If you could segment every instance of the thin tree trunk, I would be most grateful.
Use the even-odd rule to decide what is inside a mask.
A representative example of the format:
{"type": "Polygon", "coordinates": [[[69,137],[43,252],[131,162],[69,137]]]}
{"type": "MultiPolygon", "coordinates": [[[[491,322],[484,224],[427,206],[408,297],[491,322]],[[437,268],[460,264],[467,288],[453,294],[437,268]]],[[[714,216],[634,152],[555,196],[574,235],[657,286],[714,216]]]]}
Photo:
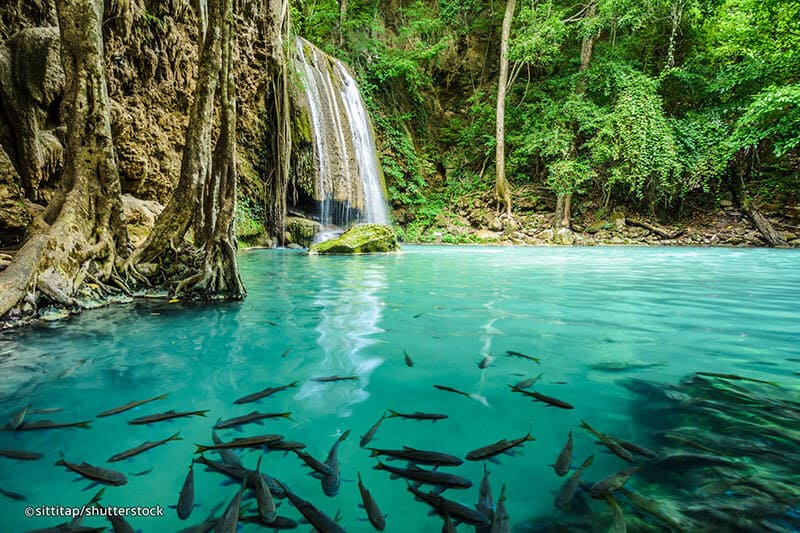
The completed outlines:
{"type": "Polygon", "coordinates": [[[61,188],[42,215],[35,220],[29,238],[7,269],[0,273],[0,318],[25,301],[32,307],[36,304],[38,293],[59,304],[71,306],[80,305],[74,297],[86,278],[100,281],[110,281],[124,287],[115,274],[115,260],[127,253],[127,232],[122,219],[120,188],[110,124],[110,105],[106,84],[101,26],[103,15],[103,3],[99,0],[61,0],[56,3],[61,37],[61,58],[66,77],[63,112],[67,127],[65,162],[61,188]]]}
{"type": "MultiPolygon", "coordinates": [[[[571,226],[571,206],[573,193],[571,192],[557,194],[557,203],[556,212],[553,219],[554,228],[565,228],[569,229],[571,226]]],[[[579,73],[584,71],[589,67],[592,55],[595,36],[584,38],[581,47],[579,73]]],[[[576,87],[576,94],[581,96],[585,94],[587,88],[585,79],[579,78],[576,87]]],[[[587,9],[585,17],[590,18],[596,16],[596,12],[597,8],[596,1],[593,0],[587,9]]],[[[577,148],[572,145],[571,152],[572,156],[577,156],[577,148]]]]}
{"type": "Polygon", "coordinates": [[[507,0],[502,29],[500,48],[500,71],[498,83],[498,89],[496,113],[496,167],[495,198],[499,205],[504,204],[507,216],[511,217],[512,206],[510,185],[505,174],[505,129],[504,125],[505,111],[505,101],[508,78],[508,53],[511,25],[515,8],[515,0],[507,0]]]}

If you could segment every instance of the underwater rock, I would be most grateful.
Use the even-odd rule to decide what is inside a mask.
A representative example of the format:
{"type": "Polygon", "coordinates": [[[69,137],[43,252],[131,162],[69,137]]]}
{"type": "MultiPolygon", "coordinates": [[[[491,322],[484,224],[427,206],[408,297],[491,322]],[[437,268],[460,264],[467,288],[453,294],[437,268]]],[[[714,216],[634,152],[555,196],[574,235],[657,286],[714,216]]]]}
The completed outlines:
{"type": "Polygon", "coordinates": [[[392,229],[388,226],[377,224],[365,224],[352,227],[339,237],[322,243],[314,244],[310,247],[309,254],[349,254],[393,252],[399,250],[396,237],[392,229]]]}
{"type": "Polygon", "coordinates": [[[290,237],[290,242],[295,243],[303,247],[308,247],[311,243],[316,233],[320,231],[321,227],[318,222],[308,219],[300,217],[286,217],[286,230],[290,237]]]}

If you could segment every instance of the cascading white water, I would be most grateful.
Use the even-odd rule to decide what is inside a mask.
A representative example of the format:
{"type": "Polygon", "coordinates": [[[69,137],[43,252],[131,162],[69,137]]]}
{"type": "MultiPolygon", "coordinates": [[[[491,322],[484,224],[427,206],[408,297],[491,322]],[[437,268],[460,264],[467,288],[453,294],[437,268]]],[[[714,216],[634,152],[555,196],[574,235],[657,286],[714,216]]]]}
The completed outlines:
{"type": "Polygon", "coordinates": [[[298,37],[296,43],[309,110],[314,148],[316,179],[316,193],[320,203],[320,220],[323,226],[337,226],[344,228],[359,222],[388,224],[389,218],[371,125],[357,85],[347,68],[342,62],[325,54],[303,39],[298,37]]]}

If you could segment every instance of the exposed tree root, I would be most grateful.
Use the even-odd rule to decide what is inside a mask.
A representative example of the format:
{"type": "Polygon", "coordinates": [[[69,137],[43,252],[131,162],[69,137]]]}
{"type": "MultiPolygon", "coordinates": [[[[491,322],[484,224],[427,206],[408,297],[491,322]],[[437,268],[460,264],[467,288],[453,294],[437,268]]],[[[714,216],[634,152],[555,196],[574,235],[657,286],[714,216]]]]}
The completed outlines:
{"type": "Polygon", "coordinates": [[[686,230],[680,229],[671,232],[665,229],[649,223],[645,221],[633,218],[628,218],[626,222],[631,225],[643,228],[648,230],[662,238],[667,239],[674,239],[682,235],[686,230]]]}

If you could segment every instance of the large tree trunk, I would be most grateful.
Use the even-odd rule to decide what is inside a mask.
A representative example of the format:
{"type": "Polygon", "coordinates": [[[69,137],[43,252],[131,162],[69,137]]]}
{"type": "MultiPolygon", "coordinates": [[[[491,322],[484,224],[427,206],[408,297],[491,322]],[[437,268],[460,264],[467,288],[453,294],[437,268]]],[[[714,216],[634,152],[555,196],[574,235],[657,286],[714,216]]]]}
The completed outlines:
{"type": "MultiPolygon", "coordinates": [[[[553,220],[553,224],[555,228],[565,228],[569,229],[571,226],[571,216],[572,192],[566,192],[557,194],[557,205],[553,220]]],[[[579,73],[585,71],[589,66],[591,60],[594,40],[594,35],[583,39],[581,47],[579,73]]],[[[586,91],[586,84],[585,80],[581,78],[577,82],[575,90],[577,95],[584,95],[586,91]]],[[[597,5],[595,0],[592,0],[586,11],[586,17],[589,18],[596,16],[597,5]]],[[[574,145],[571,150],[571,156],[577,155],[577,149],[574,145]]]]}
{"type": "Polygon", "coordinates": [[[110,125],[110,108],[105,75],[101,26],[103,15],[103,2],[98,0],[60,0],[57,5],[61,39],[61,58],[66,77],[63,112],[67,126],[65,162],[61,189],[45,211],[33,224],[29,238],[7,269],[0,273],[0,318],[23,302],[33,308],[37,299],[37,291],[56,303],[72,306],[79,305],[75,295],[85,280],[116,283],[126,290],[115,274],[115,260],[127,253],[127,233],[122,218],[120,187],[110,125]]]}
{"type": "Polygon", "coordinates": [[[497,203],[505,205],[506,213],[510,218],[512,206],[510,186],[505,174],[505,130],[504,126],[505,110],[505,101],[508,79],[508,51],[511,25],[515,8],[515,0],[507,0],[506,8],[503,21],[500,48],[500,71],[498,83],[498,89],[496,113],[496,170],[495,195],[497,203]]]}
{"type": "Polygon", "coordinates": [[[287,188],[289,181],[289,160],[292,142],[289,109],[289,82],[285,38],[289,37],[290,17],[288,0],[268,0],[267,27],[266,33],[268,46],[266,74],[268,82],[266,101],[267,128],[269,132],[266,150],[266,165],[270,170],[265,179],[265,209],[267,230],[280,244],[284,244],[287,188]]]}
{"type": "Polygon", "coordinates": [[[219,136],[213,157],[210,178],[205,185],[203,197],[205,217],[195,239],[202,248],[202,265],[198,272],[180,282],[174,292],[199,293],[232,299],[241,299],[247,294],[239,275],[234,228],[237,183],[236,172],[236,115],[235,78],[233,66],[233,37],[231,0],[222,0],[224,5],[223,14],[225,22],[223,26],[222,65],[219,94],[221,123],[219,136]]]}
{"type": "Polygon", "coordinates": [[[205,218],[204,210],[203,191],[211,169],[212,132],[214,117],[214,101],[222,65],[222,26],[224,21],[221,12],[223,0],[208,0],[208,23],[205,41],[201,50],[199,71],[195,92],[195,98],[190,111],[178,184],[167,204],[144,243],[133,252],[126,266],[130,268],[136,264],[152,262],[167,251],[178,249],[190,228],[198,229],[205,218]]]}
{"type": "Polygon", "coordinates": [[[155,280],[157,284],[169,286],[173,293],[188,297],[241,299],[246,293],[239,275],[234,228],[236,193],[236,116],[235,83],[233,68],[233,0],[206,0],[208,16],[204,42],[200,54],[200,65],[194,103],[191,109],[178,185],[147,239],[132,255],[125,267],[132,276],[144,281],[155,280]],[[220,105],[220,132],[212,155],[212,135],[215,113],[215,98],[218,94],[220,105]],[[184,240],[192,229],[193,247],[184,240]],[[173,262],[170,251],[176,256],[173,262]]]}

